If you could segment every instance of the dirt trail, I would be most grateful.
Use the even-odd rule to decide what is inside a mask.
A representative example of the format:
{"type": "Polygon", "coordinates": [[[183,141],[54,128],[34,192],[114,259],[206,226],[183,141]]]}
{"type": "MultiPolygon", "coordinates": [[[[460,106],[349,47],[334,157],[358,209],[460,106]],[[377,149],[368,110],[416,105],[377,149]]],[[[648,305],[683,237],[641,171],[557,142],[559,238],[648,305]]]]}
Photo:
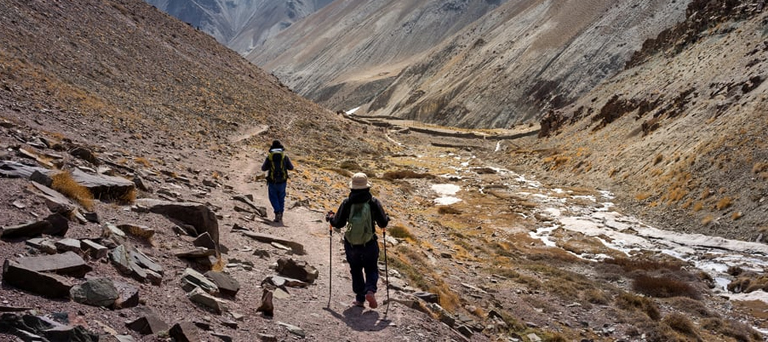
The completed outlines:
{"type": "MultiPolygon", "coordinates": [[[[274,298],[275,312],[272,324],[278,326],[280,322],[291,324],[303,328],[309,341],[407,341],[422,340],[461,341],[465,339],[457,332],[417,311],[407,308],[396,302],[391,302],[387,316],[385,276],[382,270],[377,297],[380,306],[376,309],[352,307],[350,304],[354,298],[351,289],[351,279],[344,255],[340,234],[335,234],[329,239],[329,226],[324,222],[323,213],[298,206],[294,208],[290,196],[292,184],[289,180],[285,211],[282,224],[257,221],[246,226],[260,233],[273,235],[301,243],[308,254],[299,256],[286,253],[282,256],[303,260],[317,268],[319,272],[317,282],[305,289],[289,289],[291,297],[284,299],[274,298]],[[332,291],[329,292],[329,272],[332,272],[332,291]],[[332,266],[329,262],[329,249],[332,253],[332,266]]],[[[263,182],[252,180],[260,171],[263,155],[249,151],[243,151],[231,160],[229,174],[235,175],[233,185],[236,194],[252,194],[255,204],[266,207],[272,218],[266,187],[263,182]]],[[[275,260],[275,252],[267,245],[255,246],[257,243],[239,234],[223,230],[223,243],[233,245],[245,244],[268,249],[275,260]]],[[[266,319],[254,310],[259,305],[255,303],[248,315],[254,315],[256,324],[263,324],[266,319]]],[[[261,289],[250,289],[258,292],[248,297],[260,298],[261,289]]],[[[253,283],[259,283],[262,279],[254,276],[253,283]]],[[[398,296],[394,291],[390,291],[391,298],[398,296]]],[[[274,271],[260,270],[267,274],[274,271]]]]}

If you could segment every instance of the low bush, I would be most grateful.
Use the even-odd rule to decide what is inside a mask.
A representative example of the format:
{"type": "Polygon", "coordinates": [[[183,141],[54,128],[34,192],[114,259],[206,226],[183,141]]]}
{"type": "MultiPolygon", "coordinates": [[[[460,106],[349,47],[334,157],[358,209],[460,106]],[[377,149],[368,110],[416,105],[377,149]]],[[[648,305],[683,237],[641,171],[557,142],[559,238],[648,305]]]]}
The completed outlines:
{"type": "Polygon", "coordinates": [[[675,279],[664,277],[656,277],[645,275],[639,275],[634,278],[633,287],[634,290],[645,295],[660,298],[665,298],[683,296],[695,299],[699,299],[700,295],[698,291],[688,283],[675,279]]]}

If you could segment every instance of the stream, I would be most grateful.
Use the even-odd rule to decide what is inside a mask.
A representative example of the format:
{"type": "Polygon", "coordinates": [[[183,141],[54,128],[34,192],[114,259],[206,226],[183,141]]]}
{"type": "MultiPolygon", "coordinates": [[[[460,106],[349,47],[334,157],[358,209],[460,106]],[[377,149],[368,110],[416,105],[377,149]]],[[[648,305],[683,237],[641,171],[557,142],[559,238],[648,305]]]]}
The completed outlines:
{"type": "MultiPolygon", "coordinates": [[[[699,234],[687,234],[663,230],[644,223],[636,217],[625,215],[618,211],[613,202],[613,195],[606,191],[594,191],[595,195],[585,195],[558,188],[548,188],[535,180],[505,169],[492,168],[503,184],[494,183],[494,191],[502,190],[506,193],[539,204],[533,212],[547,219],[539,221],[537,228],[529,233],[531,237],[539,240],[547,246],[558,247],[553,232],[562,229],[598,239],[606,247],[629,257],[640,251],[662,253],[682,260],[711,276],[715,281],[714,293],[732,301],[761,301],[768,304],[768,293],[760,290],[749,293],[732,293],[726,287],[734,279],[728,272],[729,267],[739,267],[744,270],[763,275],[768,267],[768,245],[699,234]]],[[[460,180],[458,184],[468,186],[472,180],[479,180],[483,177],[467,165],[476,157],[458,157],[450,153],[444,160],[452,164],[456,163],[455,172],[441,176],[447,179],[460,180]]],[[[437,206],[460,202],[463,188],[454,184],[433,184],[432,189],[438,195],[434,201],[437,206]]],[[[605,254],[576,254],[569,252],[583,259],[597,262],[610,257],[605,254]]],[[[755,328],[762,333],[768,335],[768,331],[755,328]]]]}

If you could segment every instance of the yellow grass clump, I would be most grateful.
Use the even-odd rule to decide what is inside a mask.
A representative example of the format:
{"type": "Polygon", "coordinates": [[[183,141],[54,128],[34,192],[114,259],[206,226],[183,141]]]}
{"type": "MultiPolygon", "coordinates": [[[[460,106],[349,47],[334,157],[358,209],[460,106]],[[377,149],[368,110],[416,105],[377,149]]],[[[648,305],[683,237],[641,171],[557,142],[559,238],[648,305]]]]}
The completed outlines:
{"type": "Polygon", "coordinates": [[[716,210],[722,210],[732,206],[733,202],[733,198],[728,196],[727,196],[719,200],[715,206],[716,210]]]}
{"type": "Polygon", "coordinates": [[[69,172],[62,172],[54,175],[52,177],[53,182],[51,187],[71,199],[72,199],[81,205],[87,210],[93,210],[94,205],[93,196],[89,189],[79,184],[74,180],[69,172]]]}

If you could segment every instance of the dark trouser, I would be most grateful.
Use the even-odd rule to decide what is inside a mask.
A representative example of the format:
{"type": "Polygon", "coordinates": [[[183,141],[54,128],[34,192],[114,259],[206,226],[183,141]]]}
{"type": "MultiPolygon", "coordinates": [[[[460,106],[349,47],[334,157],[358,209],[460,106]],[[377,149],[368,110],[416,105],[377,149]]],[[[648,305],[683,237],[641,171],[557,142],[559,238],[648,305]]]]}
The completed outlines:
{"type": "Polygon", "coordinates": [[[353,291],[356,295],[356,301],[361,302],[365,301],[365,294],[370,291],[375,293],[377,290],[377,284],[379,277],[379,272],[377,263],[379,254],[379,246],[375,238],[364,245],[353,246],[344,239],[344,245],[346,258],[350,266],[350,271],[352,278],[352,285],[353,291]]]}
{"type": "Polygon", "coordinates": [[[270,202],[274,213],[283,213],[286,194],[286,181],[281,183],[268,183],[268,193],[270,202]]]}

